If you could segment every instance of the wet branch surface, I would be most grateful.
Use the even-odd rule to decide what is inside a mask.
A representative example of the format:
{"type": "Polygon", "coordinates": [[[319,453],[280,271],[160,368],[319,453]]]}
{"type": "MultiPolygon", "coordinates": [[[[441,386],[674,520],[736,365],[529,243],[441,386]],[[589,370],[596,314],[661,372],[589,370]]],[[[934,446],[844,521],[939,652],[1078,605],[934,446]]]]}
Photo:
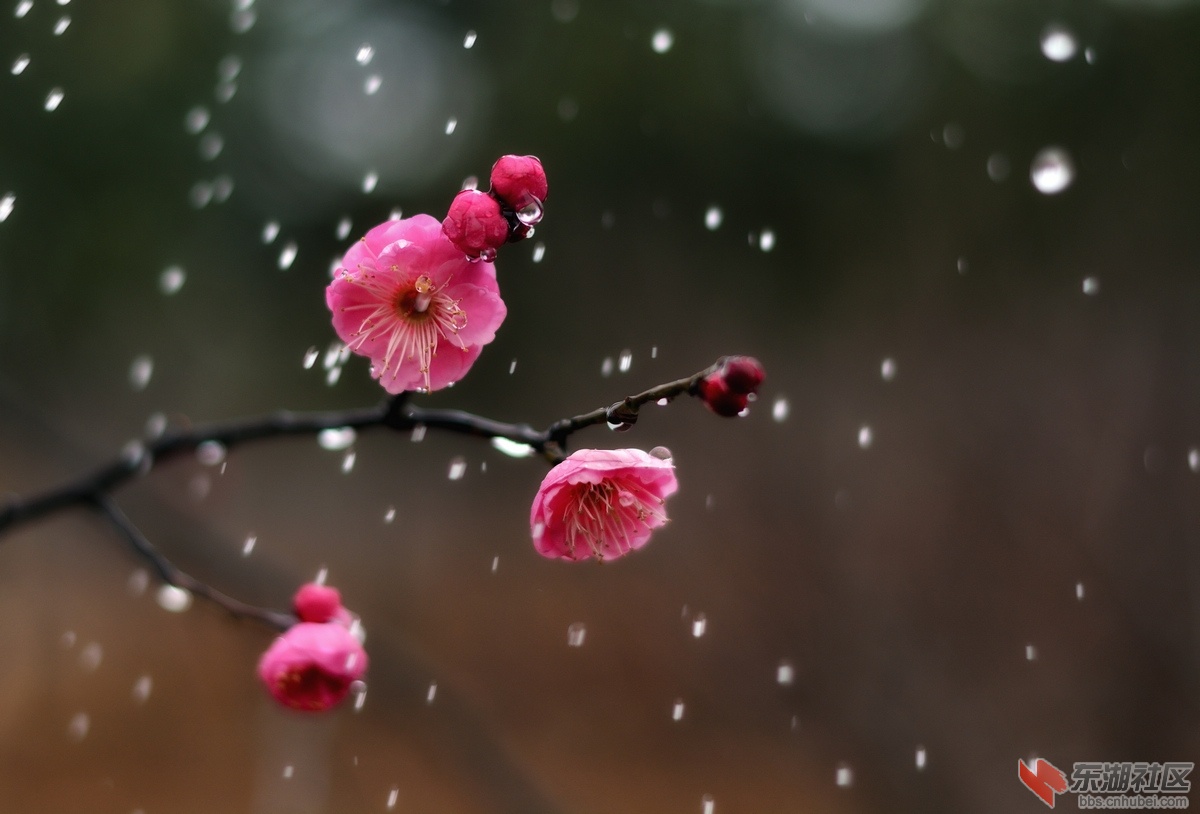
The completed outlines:
{"type": "Polygon", "coordinates": [[[128,481],[148,475],[162,462],[191,453],[206,443],[218,443],[227,450],[255,441],[292,436],[314,436],[326,430],[351,428],[357,431],[377,427],[406,432],[420,426],[488,439],[501,438],[530,447],[554,465],[565,458],[568,438],[578,431],[601,423],[618,430],[628,429],[636,422],[639,409],[649,402],[669,401],[682,394],[695,394],[699,381],[720,367],[720,361],[688,377],[661,384],[610,405],[552,423],[546,430],[534,430],[530,425],[506,423],[460,410],[425,408],[410,403],[409,393],[401,393],[372,408],[299,413],[282,411],[273,414],[187,429],[168,429],[156,438],[131,442],[118,457],[87,474],[47,490],[24,497],[12,496],[0,511],[0,537],[26,523],[75,507],[91,507],[100,513],[164,582],[210,600],[238,618],[249,618],[283,631],[296,620],[289,614],[248,605],[226,595],[178,569],[159,552],[112,500],[110,493],[128,481]]]}

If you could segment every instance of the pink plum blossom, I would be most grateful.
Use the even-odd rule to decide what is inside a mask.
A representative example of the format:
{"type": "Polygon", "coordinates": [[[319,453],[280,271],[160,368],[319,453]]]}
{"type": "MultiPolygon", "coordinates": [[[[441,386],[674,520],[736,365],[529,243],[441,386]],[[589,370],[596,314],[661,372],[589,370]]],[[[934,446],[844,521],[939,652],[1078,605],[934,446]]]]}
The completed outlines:
{"type": "Polygon", "coordinates": [[[547,474],[534,499],[530,518],[533,541],[537,551],[545,557],[581,560],[594,556],[599,560],[614,559],[643,546],[654,530],[667,522],[665,499],[678,490],[678,485],[669,453],[652,454],[636,449],[604,450],[585,449],[574,452],[547,474]]]}
{"type": "Polygon", "coordinates": [[[368,666],[367,654],[357,639],[342,624],[300,622],[283,633],[261,657],[258,668],[259,677],[275,700],[282,705],[292,709],[315,712],[327,710],[339,703],[348,694],[351,683],[362,678],[368,666]]]}
{"type": "Polygon", "coordinates": [[[503,214],[500,202],[489,194],[476,190],[462,190],[453,200],[446,218],[442,222],[443,233],[454,245],[470,258],[481,257],[486,260],[494,260],[498,248],[507,241],[510,227],[503,214]]]}
{"type": "Polygon", "coordinates": [[[419,389],[430,391],[443,388],[462,379],[506,317],[506,307],[500,296],[494,266],[489,262],[471,262],[443,234],[440,222],[426,214],[377,225],[347,251],[325,294],[336,332],[352,351],[372,359],[372,373],[390,394],[419,389]]]}

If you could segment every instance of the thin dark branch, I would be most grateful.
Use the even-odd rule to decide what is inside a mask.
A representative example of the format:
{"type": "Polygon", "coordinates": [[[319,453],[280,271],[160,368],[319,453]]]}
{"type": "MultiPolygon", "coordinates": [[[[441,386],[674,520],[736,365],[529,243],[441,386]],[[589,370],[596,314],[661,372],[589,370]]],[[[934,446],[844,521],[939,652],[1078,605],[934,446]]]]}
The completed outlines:
{"type": "Polygon", "coordinates": [[[105,494],[92,496],[91,501],[121,534],[140,557],[147,561],[165,583],[185,590],[213,602],[237,618],[250,618],[282,632],[295,624],[295,618],[289,614],[250,605],[230,597],[180,570],[159,552],[133,523],[105,494]]]}

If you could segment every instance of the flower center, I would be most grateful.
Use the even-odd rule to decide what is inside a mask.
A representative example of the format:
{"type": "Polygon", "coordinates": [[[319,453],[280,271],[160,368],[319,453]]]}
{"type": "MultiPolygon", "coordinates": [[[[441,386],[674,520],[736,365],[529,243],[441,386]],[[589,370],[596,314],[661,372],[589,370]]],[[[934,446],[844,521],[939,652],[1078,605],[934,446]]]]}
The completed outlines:
{"type": "Polygon", "coordinates": [[[427,275],[421,275],[414,283],[412,289],[403,290],[397,302],[397,309],[400,316],[419,319],[428,317],[428,310],[433,300],[435,291],[432,281],[427,275]]]}
{"type": "Polygon", "coordinates": [[[624,554],[633,548],[634,538],[641,532],[652,527],[648,521],[653,517],[665,522],[664,500],[651,493],[637,479],[626,478],[619,480],[607,480],[593,484],[582,484],[577,488],[565,513],[565,536],[568,548],[573,557],[577,544],[585,544],[597,559],[603,561],[606,550],[615,555],[624,554]]]}

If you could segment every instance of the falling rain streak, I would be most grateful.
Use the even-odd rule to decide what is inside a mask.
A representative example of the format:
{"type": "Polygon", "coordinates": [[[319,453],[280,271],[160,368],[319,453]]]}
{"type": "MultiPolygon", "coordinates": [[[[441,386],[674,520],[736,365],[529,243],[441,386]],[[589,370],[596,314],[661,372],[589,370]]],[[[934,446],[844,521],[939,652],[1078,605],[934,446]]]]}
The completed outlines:
{"type": "Polygon", "coordinates": [[[44,105],[45,110],[51,112],[56,110],[63,100],[65,94],[61,88],[56,87],[49,92],[45,100],[44,105]]]}
{"type": "Polygon", "coordinates": [[[569,647],[579,648],[583,646],[586,636],[586,626],[582,623],[574,623],[568,626],[567,637],[567,642],[569,647]]]}

